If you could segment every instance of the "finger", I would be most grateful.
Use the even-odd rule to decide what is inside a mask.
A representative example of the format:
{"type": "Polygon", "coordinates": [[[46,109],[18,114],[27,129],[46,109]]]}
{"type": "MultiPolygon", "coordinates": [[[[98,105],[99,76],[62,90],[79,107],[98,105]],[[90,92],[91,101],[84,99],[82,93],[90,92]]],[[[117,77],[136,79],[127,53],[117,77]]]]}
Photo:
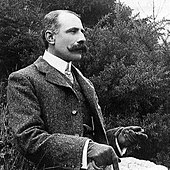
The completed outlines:
{"type": "Polygon", "coordinates": [[[122,127],[118,129],[115,134],[115,137],[118,137],[121,132],[123,131],[124,127],[122,127]]]}
{"type": "Polygon", "coordinates": [[[94,160],[93,159],[92,164],[93,168],[96,170],[102,170],[103,168],[102,166],[101,168],[96,165],[94,160]]]}
{"type": "Polygon", "coordinates": [[[139,126],[128,126],[127,129],[130,129],[136,132],[140,132],[144,130],[139,126]]]}
{"type": "Polygon", "coordinates": [[[148,137],[147,135],[143,133],[137,132],[133,133],[135,132],[131,133],[133,132],[128,132],[130,133],[126,136],[125,140],[126,138],[126,141],[130,142],[128,143],[132,145],[138,142],[146,140],[148,137]]]}
{"type": "Polygon", "coordinates": [[[132,146],[132,145],[136,143],[136,140],[131,139],[127,138],[125,143],[126,147],[132,146]]]}
{"type": "Polygon", "coordinates": [[[135,133],[133,132],[129,132],[129,133],[124,135],[126,143],[128,144],[128,143],[132,145],[133,144],[137,141],[137,138],[135,133]]]}
{"type": "Polygon", "coordinates": [[[128,135],[135,140],[136,140],[137,135],[136,132],[132,131],[134,130],[129,130],[128,135]]]}
{"type": "Polygon", "coordinates": [[[144,140],[148,139],[148,136],[145,134],[140,132],[136,132],[136,136],[141,140],[143,139],[144,140]]]}

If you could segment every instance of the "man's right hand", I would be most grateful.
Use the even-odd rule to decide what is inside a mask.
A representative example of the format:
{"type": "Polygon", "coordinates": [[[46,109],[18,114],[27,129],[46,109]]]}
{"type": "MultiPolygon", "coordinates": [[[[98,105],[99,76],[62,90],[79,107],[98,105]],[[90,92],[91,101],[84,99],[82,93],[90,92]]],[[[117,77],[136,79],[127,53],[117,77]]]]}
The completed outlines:
{"type": "Polygon", "coordinates": [[[114,150],[111,146],[90,141],[89,143],[87,155],[89,162],[92,161],[94,161],[96,166],[99,167],[105,167],[112,164],[114,169],[115,170],[119,170],[118,162],[120,162],[120,160],[118,156],[116,154],[114,150]]]}

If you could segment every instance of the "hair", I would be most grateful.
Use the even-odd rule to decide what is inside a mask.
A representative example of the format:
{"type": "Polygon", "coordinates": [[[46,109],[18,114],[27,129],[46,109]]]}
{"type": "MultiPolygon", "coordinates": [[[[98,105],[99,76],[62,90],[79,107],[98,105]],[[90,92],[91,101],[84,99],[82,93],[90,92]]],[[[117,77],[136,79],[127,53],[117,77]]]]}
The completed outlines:
{"type": "Polygon", "coordinates": [[[69,13],[73,14],[79,18],[81,18],[79,17],[81,16],[76,13],[72,11],[68,10],[54,10],[56,11],[52,11],[45,15],[44,19],[43,20],[43,28],[41,33],[42,39],[44,43],[46,49],[47,49],[49,45],[47,40],[46,39],[45,34],[47,30],[50,30],[55,33],[58,33],[60,26],[60,24],[58,20],[58,17],[60,14],[66,12],[64,13],[69,13]]]}

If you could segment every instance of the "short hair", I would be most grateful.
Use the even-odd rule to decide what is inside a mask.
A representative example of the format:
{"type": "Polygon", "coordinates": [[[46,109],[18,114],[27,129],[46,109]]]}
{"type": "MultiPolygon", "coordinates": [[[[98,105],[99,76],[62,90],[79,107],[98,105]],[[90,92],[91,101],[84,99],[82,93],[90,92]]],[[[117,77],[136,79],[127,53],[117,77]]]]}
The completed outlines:
{"type": "Polygon", "coordinates": [[[79,17],[81,16],[76,13],[72,11],[68,10],[56,10],[52,11],[45,15],[44,19],[43,20],[43,28],[41,33],[42,39],[44,43],[46,49],[47,49],[49,45],[47,39],[46,41],[45,33],[47,30],[51,30],[53,32],[57,33],[59,31],[60,25],[59,20],[58,22],[58,17],[61,13],[66,12],[64,13],[69,13],[73,14],[79,18],[81,18],[79,17]]]}

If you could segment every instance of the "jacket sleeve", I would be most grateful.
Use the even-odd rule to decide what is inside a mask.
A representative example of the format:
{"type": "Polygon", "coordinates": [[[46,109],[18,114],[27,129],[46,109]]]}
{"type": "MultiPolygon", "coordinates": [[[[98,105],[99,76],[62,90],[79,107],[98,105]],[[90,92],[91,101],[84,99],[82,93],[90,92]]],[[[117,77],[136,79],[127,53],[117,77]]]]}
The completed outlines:
{"type": "Polygon", "coordinates": [[[41,114],[41,108],[38,101],[34,87],[29,78],[17,72],[11,74],[8,79],[7,96],[9,114],[10,116],[9,123],[14,132],[14,137],[18,150],[29,160],[35,163],[37,167],[66,167],[68,168],[81,167],[82,159],[83,148],[87,138],[83,137],[78,137],[73,135],[59,134],[58,133],[50,134],[47,132],[41,114]]]}
{"type": "Polygon", "coordinates": [[[122,129],[122,127],[118,127],[116,128],[110,129],[106,131],[106,134],[108,139],[109,145],[113,147],[116,153],[119,157],[122,157],[126,152],[127,148],[122,148],[122,150],[118,142],[117,135],[122,129]]]}

